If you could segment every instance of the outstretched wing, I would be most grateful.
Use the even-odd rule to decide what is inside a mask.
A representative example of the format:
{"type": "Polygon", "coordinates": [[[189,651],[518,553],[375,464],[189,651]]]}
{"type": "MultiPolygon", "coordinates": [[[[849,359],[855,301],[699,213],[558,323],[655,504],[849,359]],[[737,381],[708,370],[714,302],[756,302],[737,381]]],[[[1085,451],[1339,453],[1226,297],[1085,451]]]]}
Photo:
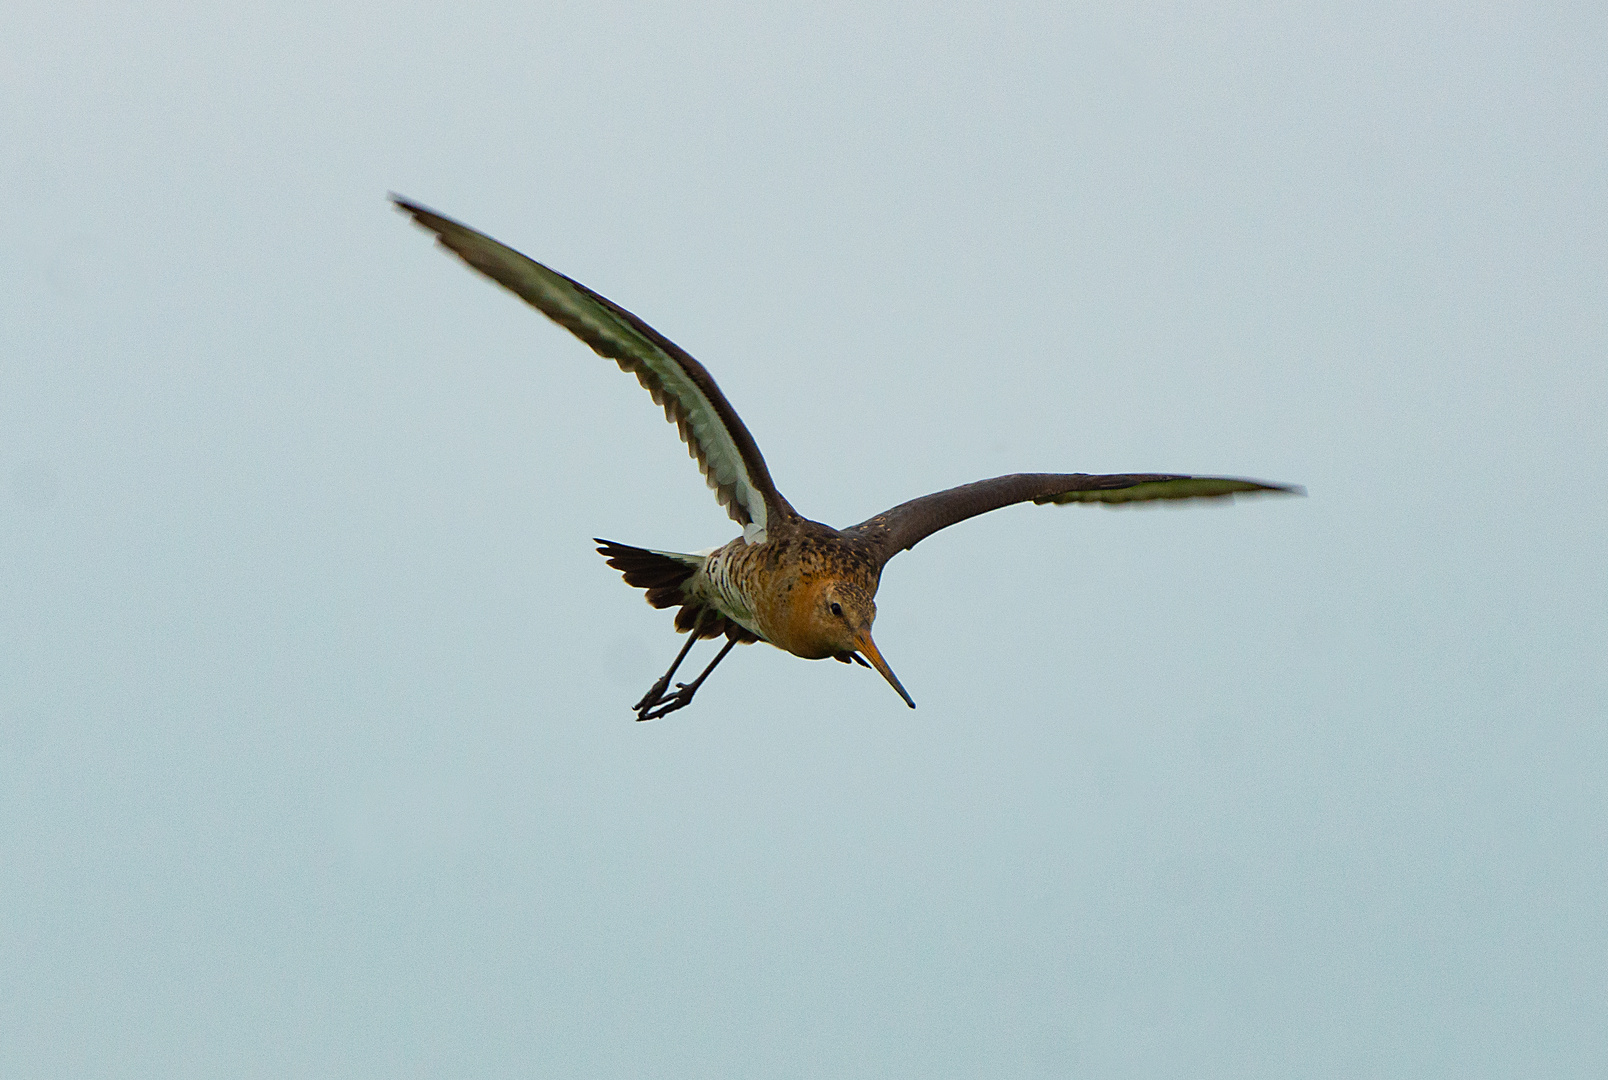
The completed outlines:
{"type": "Polygon", "coordinates": [[[795,513],[776,490],[754,439],[703,366],[641,319],[577,282],[460,223],[393,195],[395,205],[437,236],[439,242],[474,269],[509,289],[602,355],[636,376],[678,429],[719,500],[753,543],[761,541],[772,515],[789,516],[795,513]]]}
{"type": "Polygon", "coordinates": [[[1032,501],[1038,504],[1088,502],[1116,505],[1143,501],[1230,497],[1241,494],[1271,493],[1304,494],[1303,488],[1235,478],[1153,474],[1090,475],[1080,474],[1013,474],[976,482],[911,500],[844,531],[847,535],[867,543],[883,563],[935,532],[976,515],[1016,503],[1032,501]]]}

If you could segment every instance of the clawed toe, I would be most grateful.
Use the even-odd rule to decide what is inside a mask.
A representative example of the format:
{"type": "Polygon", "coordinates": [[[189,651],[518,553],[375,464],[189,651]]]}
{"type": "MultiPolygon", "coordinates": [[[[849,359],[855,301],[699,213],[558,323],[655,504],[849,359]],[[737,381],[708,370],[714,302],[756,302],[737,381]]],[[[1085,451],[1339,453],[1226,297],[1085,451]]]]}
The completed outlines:
{"type": "Polygon", "coordinates": [[[640,713],[651,708],[664,700],[670,677],[666,676],[655,683],[637,704],[633,706],[633,711],[640,713]]]}
{"type": "Polygon", "coordinates": [[[635,707],[637,721],[647,721],[656,719],[690,704],[697,688],[696,684],[677,683],[677,690],[674,694],[665,695],[662,688],[656,688],[659,693],[651,694],[635,707]]]}

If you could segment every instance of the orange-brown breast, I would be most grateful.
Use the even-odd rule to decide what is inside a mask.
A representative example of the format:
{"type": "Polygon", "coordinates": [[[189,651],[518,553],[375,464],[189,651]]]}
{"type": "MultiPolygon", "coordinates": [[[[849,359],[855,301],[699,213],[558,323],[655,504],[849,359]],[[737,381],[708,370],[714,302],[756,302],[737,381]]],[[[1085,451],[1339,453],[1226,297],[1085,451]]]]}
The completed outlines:
{"type": "Polygon", "coordinates": [[[823,577],[808,578],[795,567],[791,571],[776,575],[772,585],[759,596],[756,613],[766,631],[766,638],[777,646],[795,655],[809,659],[822,659],[838,651],[827,643],[818,624],[821,617],[822,603],[820,595],[828,580],[823,577]]]}
{"type": "Polygon", "coordinates": [[[740,605],[749,618],[736,620],[750,625],[772,644],[802,658],[819,659],[840,654],[843,646],[832,641],[822,591],[833,581],[854,583],[869,595],[876,594],[877,566],[859,551],[841,542],[833,530],[808,523],[790,534],[774,535],[765,543],[750,546],[739,537],[714,554],[695,578],[695,588],[734,618],[740,605]]]}

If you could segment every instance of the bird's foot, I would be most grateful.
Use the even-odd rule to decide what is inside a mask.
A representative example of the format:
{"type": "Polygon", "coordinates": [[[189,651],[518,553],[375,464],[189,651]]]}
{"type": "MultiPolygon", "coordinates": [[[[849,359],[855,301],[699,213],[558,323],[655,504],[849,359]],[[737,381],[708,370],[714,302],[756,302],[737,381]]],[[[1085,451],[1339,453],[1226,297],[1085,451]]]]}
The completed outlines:
{"type": "Polygon", "coordinates": [[[637,721],[647,721],[657,719],[690,704],[701,680],[697,680],[693,684],[677,683],[678,690],[668,695],[664,694],[665,686],[657,683],[645,698],[634,707],[637,721]]]}
{"type": "MultiPolygon", "coordinates": [[[[632,707],[635,712],[641,714],[644,710],[650,709],[664,700],[674,669],[672,669],[654,683],[642,698],[632,707]]],[[[637,719],[645,719],[641,715],[637,719]]]]}

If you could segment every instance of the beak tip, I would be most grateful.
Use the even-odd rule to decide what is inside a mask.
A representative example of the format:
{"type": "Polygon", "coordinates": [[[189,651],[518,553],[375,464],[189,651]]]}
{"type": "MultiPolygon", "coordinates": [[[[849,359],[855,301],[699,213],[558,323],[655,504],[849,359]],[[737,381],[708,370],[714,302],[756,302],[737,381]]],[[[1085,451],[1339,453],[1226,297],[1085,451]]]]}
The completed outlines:
{"type": "Polygon", "coordinates": [[[885,661],[867,631],[857,643],[858,651],[870,660],[871,665],[885,678],[912,710],[916,707],[914,702],[885,661]]]}

